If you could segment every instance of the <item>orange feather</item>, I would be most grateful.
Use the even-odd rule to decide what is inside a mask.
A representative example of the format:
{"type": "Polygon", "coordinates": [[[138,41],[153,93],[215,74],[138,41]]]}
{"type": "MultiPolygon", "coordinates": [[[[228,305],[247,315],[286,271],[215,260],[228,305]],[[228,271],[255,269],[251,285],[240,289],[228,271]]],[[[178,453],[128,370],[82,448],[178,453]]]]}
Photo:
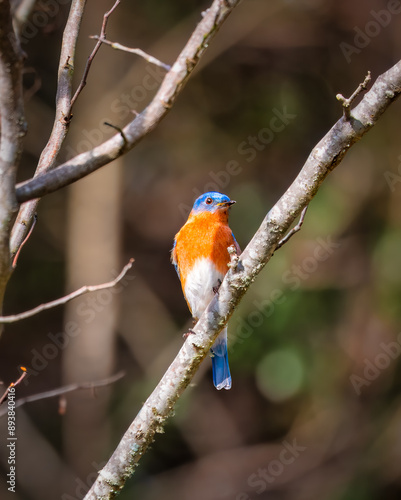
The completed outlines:
{"type": "Polygon", "coordinates": [[[178,265],[181,281],[182,289],[185,290],[186,277],[194,265],[197,259],[204,257],[212,260],[218,271],[224,276],[228,270],[228,265],[230,258],[227,248],[232,245],[237,246],[231,230],[228,225],[228,217],[227,210],[219,210],[214,213],[208,212],[202,212],[193,216],[191,213],[186,223],[178,233],[175,238],[176,242],[172,257],[178,265]]]}

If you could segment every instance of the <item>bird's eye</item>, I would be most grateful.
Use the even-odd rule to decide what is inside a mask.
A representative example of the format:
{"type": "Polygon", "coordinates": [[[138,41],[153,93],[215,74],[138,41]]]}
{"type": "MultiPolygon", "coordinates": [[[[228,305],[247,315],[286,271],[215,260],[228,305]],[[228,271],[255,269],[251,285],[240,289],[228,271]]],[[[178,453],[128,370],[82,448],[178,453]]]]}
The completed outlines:
{"type": "Polygon", "coordinates": [[[212,202],[213,201],[211,197],[208,197],[206,200],[206,204],[210,205],[212,202]]]}

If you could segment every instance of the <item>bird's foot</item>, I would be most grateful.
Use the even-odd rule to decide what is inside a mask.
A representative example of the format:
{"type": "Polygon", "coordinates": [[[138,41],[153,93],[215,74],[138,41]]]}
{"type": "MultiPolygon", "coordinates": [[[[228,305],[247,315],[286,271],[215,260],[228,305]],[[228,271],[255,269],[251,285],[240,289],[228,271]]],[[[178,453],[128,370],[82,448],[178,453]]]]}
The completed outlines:
{"type": "Polygon", "coordinates": [[[232,246],[228,247],[228,252],[230,256],[230,262],[228,263],[228,267],[234,272],[236,271],[239,263],[239,257],[237,253],[237,251],[234,245],[230,245],[232,246]]]}
{"type": "Polygon", "coordinates": [[[183,336],[184,339],[187,339],[189,335],[195,334],[195,332],[191,327],[190,329],[189,327],[188,332],[184,333],[183,336]]]}
{"type": "Polygon", "coordinates": [[[218,284],[212,288],[214,294],[217,294],[222,282],[219,278],[218,280],[218,284]]]}

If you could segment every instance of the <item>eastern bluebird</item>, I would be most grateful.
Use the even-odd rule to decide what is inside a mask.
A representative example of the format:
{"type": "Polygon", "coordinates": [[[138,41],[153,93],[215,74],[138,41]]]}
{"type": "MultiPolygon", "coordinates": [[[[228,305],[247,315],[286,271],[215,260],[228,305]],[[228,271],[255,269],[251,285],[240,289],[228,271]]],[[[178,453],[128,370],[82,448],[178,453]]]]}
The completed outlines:
{"type": "MultiPolygon", "coordinates": [[[[228,224],[228,213],[230,208],[235,202],[225,195],[217,192],[207,192],[196,199],[191,212],[186,223],[176,235],[172,252],[172,261],[180,279],[185,299],[194,319],[198,320],[218,289],[227,271],[230,258],[228,247],[233,245],[239,255],[240,248],[228,224]]],[[[225,327],[217,338],[211,350],[212,357],[213,383],[218,390],[231,388],[231,377],[228,363],[227,344],[227,328],[225,327]]]]}

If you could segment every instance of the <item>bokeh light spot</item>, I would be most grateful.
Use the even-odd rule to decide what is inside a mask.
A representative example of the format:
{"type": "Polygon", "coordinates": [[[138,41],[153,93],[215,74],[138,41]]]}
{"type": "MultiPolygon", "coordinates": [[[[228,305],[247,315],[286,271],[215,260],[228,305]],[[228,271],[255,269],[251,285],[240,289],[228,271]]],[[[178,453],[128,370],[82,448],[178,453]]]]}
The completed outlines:
{"type": "Polygon", "coordinates": [[[256,373],[256,379],[259,390],[269,399],[274,402],[282,402],[292,397],[298,393],[302,387],[304,379],[304,366],[298,354],[291,350],[280,349],[269,353],[262,359],[257,368],[256,373]]]}

